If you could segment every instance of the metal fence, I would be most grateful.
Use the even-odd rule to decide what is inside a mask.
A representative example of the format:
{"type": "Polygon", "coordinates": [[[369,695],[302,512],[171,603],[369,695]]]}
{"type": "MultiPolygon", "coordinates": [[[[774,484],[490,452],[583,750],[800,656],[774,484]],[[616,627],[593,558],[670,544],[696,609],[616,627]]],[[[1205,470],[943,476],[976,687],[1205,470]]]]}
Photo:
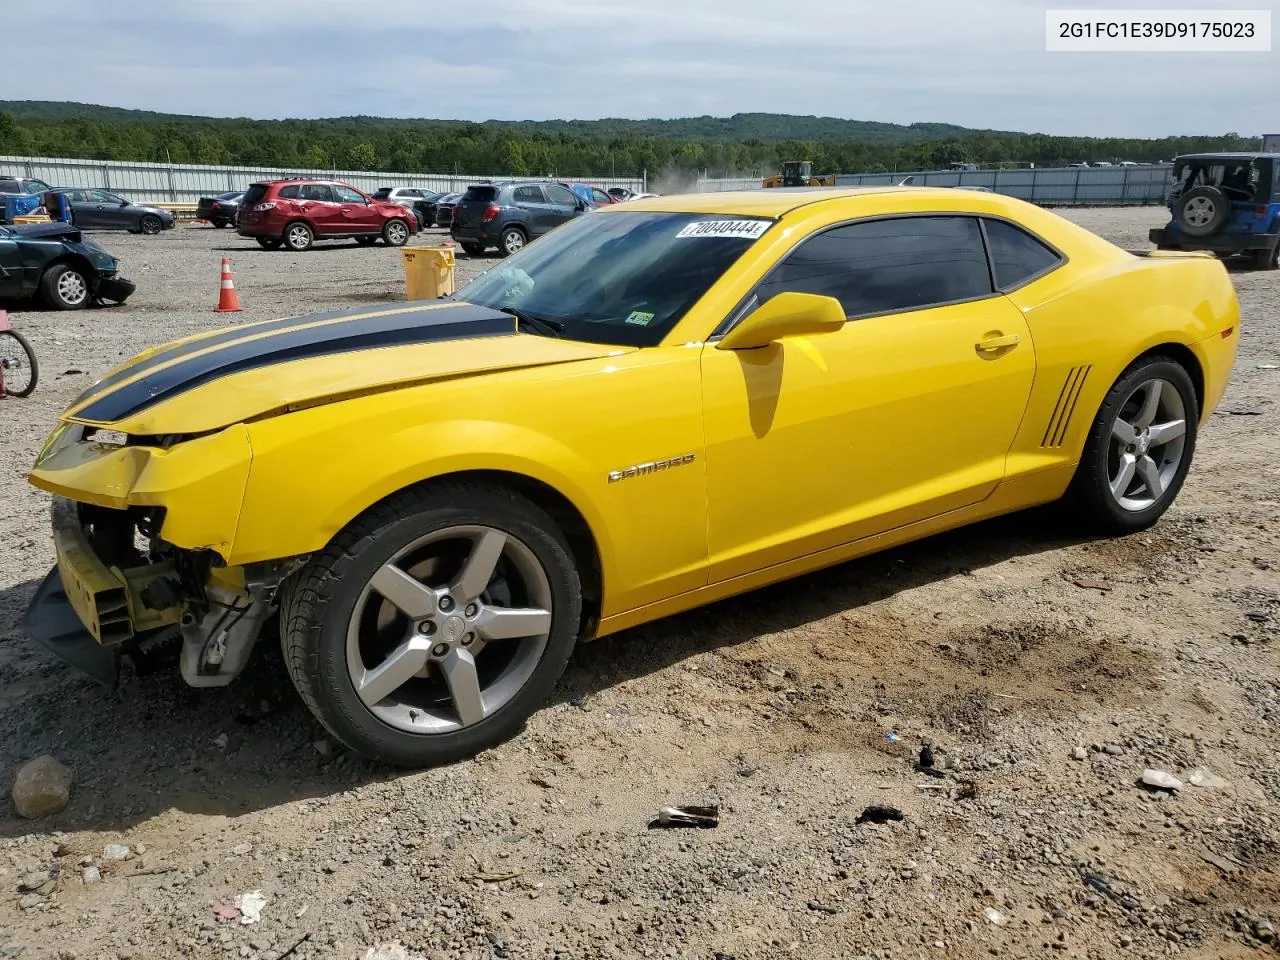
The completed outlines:
{"type": "MultiPolygon", "coordinates": [[[[978,186],[1045,206],[1118,205],[1163,204],[1171,183],[1171,165],[1162,165],[1074,168],[1037,168],[954,172],[950,171],[904,171],[889,173],[841,174],[836,177],[837,186],[893,185],[910,176],[914,185],[947,187],[978,186]]],[[[718,179],[698,179],[697,192],[762,189],[761,180],[740,178],[718,179]]]]}
{"type": "MultiPolygon", "coordinates": [[[[251,182],[294,176],[337,179],[370,193],[382,186],[409,186],[449,192],[460,191],[481,180],[500,179],[501,175],[421,174],[333,170],[219,166],[0,156],[0,175],[38,178],[54,186],[104,189],[135,202],[196,203],[201,197],[242,190],[251,182]]],[[[639,191],[646,189],[643,178],[591,177],[590,182],[607,188],[617,186],[639,191]]]]}

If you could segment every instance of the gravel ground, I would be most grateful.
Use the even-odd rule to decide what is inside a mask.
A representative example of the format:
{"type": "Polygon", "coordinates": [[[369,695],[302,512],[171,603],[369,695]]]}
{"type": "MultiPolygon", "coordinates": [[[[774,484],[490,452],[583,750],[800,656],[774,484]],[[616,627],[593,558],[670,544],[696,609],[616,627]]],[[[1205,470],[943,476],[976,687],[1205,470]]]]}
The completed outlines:
{"type": "MultiPolygon", "coordinates": [[[[246,321],[403,296],[399,253],[329,244],[304,255],[262,251],[224,231],[186,226],[156,238],[105,236],[141,289],[126,308],[13,314],[38,349],[45,376],[33,399],[0,401],[0,545],[0,786],[29,758],[50,752],[76,771],[71,807],[49,821],[23,821],[0,800],[0,957],[359,958],[381,943],[384,957],[896,958],[926,956],[1237,957],[1275,954],[1280,913],[1280,664],[1280,438],[1276,430],[1280,380],[1280,274],[1232,271],[1244,307],[1241,352],[1223,408],[1207,426],[1182,498],[1155,529],[1120,541],[1080,541],[1036,513],[983,524],[644,627],[581,649],[555,696],[516,739],[466,764],[406,776],[351,758],[326,739],[293,694],[274,645],[260,645],[249,673],[227,690],[191,691],[174,674],[127,675],[114,697],[25,641],[17,624],[34,585],[52,563],[45,498],[22,479],[59,410],[106,367],[148,345],[216,324],[218,257],[230,255],[246,321]],[[716,830],[647,830],[664,803],[718,803],[723,820],[716,830]],[[221,922],[214,912],[250,890],[266,898],[259,923],[221,922]],[[1135,783],[1149,766],[1188,783],[1178,794],[1143,791],[1135,783]],[[868,805],[897,807],[904,820],[859,822],[868,805]],[[927,740],[943,775],[918,773],[913,762],[927,740]],[[107,844],[127,844],[127,859],[107,859],[107,844]],[[1198,769],[1221,778],[1195,787],[1198,769]]],[[[1124,246],[1143,247],[1160,209],[1071,211],[1066,215],[1124,246]]],[[[460,257],[461,280],[485,265],[460,257]]]]}

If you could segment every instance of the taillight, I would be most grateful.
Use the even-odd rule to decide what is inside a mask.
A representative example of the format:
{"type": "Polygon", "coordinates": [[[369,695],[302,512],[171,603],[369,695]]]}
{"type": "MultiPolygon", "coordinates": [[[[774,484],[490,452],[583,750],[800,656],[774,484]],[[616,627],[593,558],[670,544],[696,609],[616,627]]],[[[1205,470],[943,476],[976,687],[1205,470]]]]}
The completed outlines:
{"type": "Polygon", "coordinates": [[[495,219],[499,215],[500,209],[498,205],[491,205],[487,207],[482,216],[482,222],[489,222],[495,219]]]}
{"type": "Polygon", "coordinates": [[[274,202],[264,202],[257,205],[253,208],[255,212],[264,212],[275,209],[276,205],[274,202]]]}

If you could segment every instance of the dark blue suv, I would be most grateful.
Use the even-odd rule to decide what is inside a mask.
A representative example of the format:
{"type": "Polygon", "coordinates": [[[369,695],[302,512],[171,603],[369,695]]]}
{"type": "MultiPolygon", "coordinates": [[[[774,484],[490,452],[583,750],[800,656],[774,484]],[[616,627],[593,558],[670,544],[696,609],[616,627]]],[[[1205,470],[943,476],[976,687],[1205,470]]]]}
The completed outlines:
{"type": "Polygon", "coordinates": [[[490,247],[497,247],[503,257],[523,249],[525,244],[586,211],[589,204],[562,184],[539,180],[511,180],[477,184],[468,188],[456,205],[450,230],[451,236],[468,255],[479,256],[490,247]]]}
{"type": "Polygon", "coordinates": [[[1280,251],[1280,153],[1222,153],[1188,155],[1175,158],[1173,170],[1174,184],[1167,199],[1173,218],[1165,228],[1150,230],[1149,238],[1160,250],[1208,250],[1223,256],[1241,254],[1250,257],[1258,268],[1275,269],[1280,251]]]}

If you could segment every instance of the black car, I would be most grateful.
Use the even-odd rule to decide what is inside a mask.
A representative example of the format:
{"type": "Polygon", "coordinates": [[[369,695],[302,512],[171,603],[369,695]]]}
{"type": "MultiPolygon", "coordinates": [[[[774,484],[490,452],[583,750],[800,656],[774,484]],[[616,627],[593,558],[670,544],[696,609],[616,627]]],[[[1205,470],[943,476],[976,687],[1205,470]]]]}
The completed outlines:
{"type": "Polygon", "coordinates": [[[16,299],[39,295],[50,307],[64,310],[79,309],[96,300],[108,300],[122,303],[135,291],[135,284],[119,276],[119,261],[74,225],[59,223],[41,223],[21,226],[0,227],[0,299],[16,299]]]}
{"type": "Polygon", "coordinates": [[[458,203],[451,225],[451,235],[469,255],[479,256],[490,246],[496,246],[503,256],[515,253],[527,243],[586,211],[589,207],[587,201],[559,182],[527,181],[504,181],[470,186],[458,203]]]}
{"type": "Polygon", "coordinates": [[[54,192],[59,192],[66,196],[71,208],[72,220],[77,226],[88,229],[113,229],[152,235],[174,227],[176,222],[176,216],[172,211],[157,207],[136,205],[105,190],[81,188],[55,188],[54,192]]]}
{"type": "Polygon", "coordinates": [[[464,194],[458,193],[449,193],[436,198],[434,202],[434,224],[439,227],[449,227],[452,221],[454,206],[464,194]]]}
{"type": "Polygon", "coordinates": [[[218,228],[224,228],[235,224],[239,204],[244,195],[244,191],[234,191],[221,194],[214,197],[203,197],[199,199],[195,219],[208,221],[218,228]]]}

